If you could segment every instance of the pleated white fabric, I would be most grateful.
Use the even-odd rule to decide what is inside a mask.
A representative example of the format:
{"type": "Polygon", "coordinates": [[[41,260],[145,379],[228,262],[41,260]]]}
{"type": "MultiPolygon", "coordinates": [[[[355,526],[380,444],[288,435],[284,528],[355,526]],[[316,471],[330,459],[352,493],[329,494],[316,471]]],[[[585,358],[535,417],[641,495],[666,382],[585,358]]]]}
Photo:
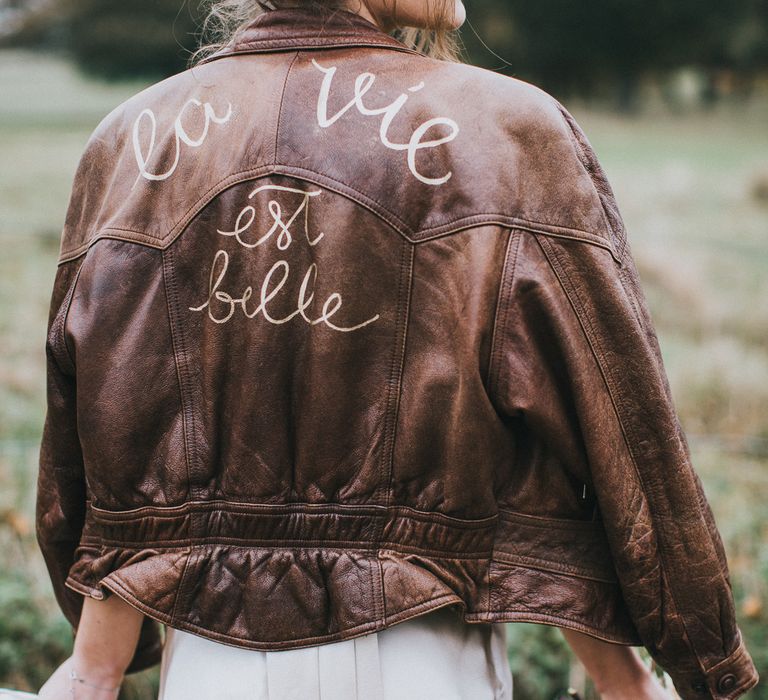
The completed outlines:
{"type": "Polygon", "coordinates": [[[182,630],[166,627],[166,639],[161,663],[159,700],[342,700],[513,700],[513,681],[507,657],[506,624],[466,624],[454,609],[442,607],[380,631],[341,641],[297,649],[274,651],[251,650],[220,643],[182,630]]]}

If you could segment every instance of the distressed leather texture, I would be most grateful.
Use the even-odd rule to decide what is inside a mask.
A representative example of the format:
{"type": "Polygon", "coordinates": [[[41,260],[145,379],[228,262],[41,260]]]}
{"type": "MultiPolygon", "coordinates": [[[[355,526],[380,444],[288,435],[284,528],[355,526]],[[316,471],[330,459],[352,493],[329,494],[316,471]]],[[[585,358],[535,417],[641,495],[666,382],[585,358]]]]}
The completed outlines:
{"type": "Polygon", "coordinates": [[[426,58],[353,12],[282,8],[260,16],[225,50],[136,94],[103,118],[88,140],[74,178],[50,305],[46,346],[48,403],[39,461],[37,535],[60,607],[76,632],[84,596],[118,595],[146,615],[130,673],[156,665],[162,652],[161,623],[235,646],[265,650],[297,648],[364,635],[449,604],[469,623],[521,621],[568,627],[617,644],[645,646],[686,699],[736,699],[759,680],[737,625],[725,551],[673,404],[656,334],[615,197],[586,135],[562,103],[532,84],[480,68],[426,58]]]}

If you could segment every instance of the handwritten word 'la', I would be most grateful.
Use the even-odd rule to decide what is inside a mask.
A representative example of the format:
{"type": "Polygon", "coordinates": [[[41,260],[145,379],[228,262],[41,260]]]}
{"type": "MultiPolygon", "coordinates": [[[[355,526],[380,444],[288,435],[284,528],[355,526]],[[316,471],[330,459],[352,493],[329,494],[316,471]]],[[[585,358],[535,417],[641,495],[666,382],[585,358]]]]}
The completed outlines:
{"type": "MultiPolygon", "coordinates": [[[[264,277],[259,294],[259,303],[250,311],[246,304],[253,294],[253,287],[247,286],[240,297],[235,297],[220,288],[229,264],[229,254],[221,249],[216,252],[210,271],[208,297],[201,305],[187,307],[192,311],[201,311],[207,307],[209,319],[220,324],[227,322],[233,315],[238,305],[246,317],[252,318],[261,313],[268,322],[275,324],[284,324],[299,314],[309,325],[324,323],[333,330],[346,332],[358,329],[378,319],[379,314],[353,326],[338,326],[329,319],[342,307],[342,296],[337,292],[331,293],[324,302],[321,315],[313,320],[304,312],[314,299],[314,288],[318,267],[314,262],[310,264],[304,276],[299,290],[296,309],[283,318],[276,318],[269,313],[268,304],[281,290],[290,275],[290,264],[285,260],[276,260],[264,277]],[[226,315],[219,317],[213,313],[211,305],[212,298],[224,304],[226,315]],[[271,289],[272,277],[281,270],[282,275],[271,289]]],[[[281,186],[264,185],[255,189],[248,195],[249,199],[259,192],[265,190],[279,190],[303,194],[302,202],[287,222],[283,221],[281,205],[277,200],[269,199],[268,209],[274,221],[272,226],[254,241],[250,241],[245,238],[256,217],[255,209],[250,205],[243,208],[237,216],[233,230],[216,230],[221,235],[234,237],[242,247],[250,250],[262,245],[272,237],[275,231],[281,229],[275,243],[278,250],[286,250],[294,240],[290,232],[290,227],[299,214],[304,211],[304,232],[308,245],[316,246],[325,234],[321,233],[312,239],[308,231],[308,198],[321,194],[321,190],[307,191],[281,186]]]]}
{"type": "Polygon", "coordinates": [[[132,138],[135,157],[139,170],[139,174],[134,182],[134,187],[140,177],[155,181],[165,180],[173,174],[179,163],[181,152],[181,142],[191,147],[197,147],[203,144],[207,137],[211,123],[221,124],[225,123],[230,119],[232,112],[232,106],[229,102],[227,112],[221,116],[216,115],[210,103],[191,98],[184,104],[174,120],[175,146],[175,158],[169,169],[162,173],[152,173],[146,168],[154,152],[157,133],[157,122],[154,112],[147,107],[138,115],[133,125],[132,138]],[[198,108],[202,108],[204,117],[204,126],[201,134],[195,139],[191,138],[182,124],[182,116],[189,105],[193,105],[198,108]],[[147,118],[150,124],[149,142],[144,149],[141,142],[141,124],[147,118]]]}
{"type": "MultiPolygon", "coordinates": [[[[322,83],[317,104],[317,122],[322,127],[329,127],[354,105],[363,116],[383,115],[380,126],[379,135],[382,144],[390,149],[407,151],[407,163],[412,174],[422,182],[432,185],[438,185],[447,181],[451,176],[451,171],[439,178],[426,177],[417,171],[415,161],[416,152],[420,149],[436,147],[453,140],[459,132],[459,125],[453,120],[446,117],[435,117],[424,122],[415,129],[408,143],[394,143],[388,137],[387,132],[393,120],[408,99],[407,93],[401,93],[391,104],[377,108],[368,108],[361,99],[371,87],[375,79],[375,75],[367,72],[359,74],[355,80],[354,97],[333,116],[328,117],[328,100],[336,67],[323,67],[313,57],[312,64],[325,74],[322,83]],[[433,125],[443,124],[451,127],[451,132],[442,138],[421,142],[422,137],[433,125]]],[[[407,89],[412,93],[425,87],[423,81],[407,89]]]]}

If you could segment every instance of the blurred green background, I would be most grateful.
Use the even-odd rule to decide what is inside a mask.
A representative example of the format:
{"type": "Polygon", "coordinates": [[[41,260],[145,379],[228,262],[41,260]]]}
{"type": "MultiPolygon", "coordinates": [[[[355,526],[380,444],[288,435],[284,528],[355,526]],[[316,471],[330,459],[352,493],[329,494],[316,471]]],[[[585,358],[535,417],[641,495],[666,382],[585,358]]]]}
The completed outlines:
{"type": "MultiPolygon", "coordinates": [[[[710,1],[615,0],[514,2],[466,1],[468,21],[459,31],[469,62],[538,84],[561,100],[585,129],[616,192],[657,329],[676,404],[727,549],[741,628],[763,679],[746,697],[768,700],[768,272],[768,2],[761,0],[710,1]]],[[[200,38],[198,30],[207,5],[170,0],[0,0],[0,313],[0,685],[35,690],[71,651],[71,631],[55,605],[45,569],[34,539],[34,502],[38,449],[45,407],[44,346],[46,317],[63,221],[75,167],[91,129],[116,105],[154,81],[181,70],[200,38]]],[[[555,700],[571,685],[586,698],[598,697],[556,628],[539,625],[508,625],[516,700],[555,700]]],[[[128,677],[121,698],[155,698],[159,668],[128,677]]]]}

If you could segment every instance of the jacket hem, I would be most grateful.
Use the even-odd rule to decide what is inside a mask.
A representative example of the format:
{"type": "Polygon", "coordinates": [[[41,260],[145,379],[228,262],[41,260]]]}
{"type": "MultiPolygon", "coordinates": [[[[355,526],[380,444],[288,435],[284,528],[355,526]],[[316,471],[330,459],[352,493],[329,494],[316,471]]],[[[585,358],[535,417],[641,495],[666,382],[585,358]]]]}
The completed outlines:
{"type": "MultiPolygon", "coordinates": [[[[65,582],[66,586],[81,593],[95,597],[115,594],[146,616],[160,623],[223,643],[238,647],[265,650],[275,650],[304,647],[347,639],[378,631],[441,607],[456,605],[460,607],[459,616],[468,624],[528,622],[573,629],[611,643],[640,646],[642,643],[631,635],[612,634],[583,622],[555,615],[508,608],[485,609],[474,611],[469,610],[468,602],[456,592],[450,592],[418,602],[374,620],[351,626],[333,633],[279,641],[263,641],[257,642],[215,631],[163,611],[144,602],[116,577],[117,569],[102,577],[96,586],[85,584],[70,575],[65,582]]],[[[398,554],[389,550],[389,554],[398,554]]]]}
{"type": "MultiPolygon", "coordinates": [[[[476,613],[466,612],[466,604],[458,595],[448,594],[404,609],[386,618],[387,623],[383,626],[372,623],[366,623],[346,630],[357,632],[353,636],[368,633],[378,627],[382,629],[439,608],[457,604],[461,605],[463,620],[469,624],[480,624],[531,623],[566,628],[581,632],[610,643],[629,646],[642,646],[642,642],[636,639],[606,634],[593,627],[559,616],[507,610],[491,610],[476,613]]],[[[198,634],[217,641],[232,640],[238,639],[227,635],[204,633],[208,631],[204,628],[178,620],[141,602],[119,583],[112,579],[103,579],[100,586],[117,595],[138,610],[164,624],[198,634]]],[[[94,598],[102,599],[106,596],[101,589],[85,585],[69,577],[64,584],[69,588],[94,598]]],[[[731,663],[738,650],[722,664],[731,663]]],[[[352,638],[346,634],[343,638],[352,638]]]]}
{"type": "MultiPolygon", "coordinates": [[[[462,602],[457,595],[445,595],[435,599],[415,605],[387,618],[386,624],[376,621],[365,623],[348,628],[342,633],[305,638],[299,641],[293,640],[282,642],[253,643],[248,640],[212,631],[204,627],[178,619],[172,619],[171,616],[143,603],[117,581],[113,579],[104,579],[101,584],[134,608],[157,621],[179,630],[187,631],[217,642],[237,647],[265,651],[306,647],[364,636],[437,609],[462,602]]],[[[485,620],[472,619],[471,622],[485,622],[485,620]]]]}

